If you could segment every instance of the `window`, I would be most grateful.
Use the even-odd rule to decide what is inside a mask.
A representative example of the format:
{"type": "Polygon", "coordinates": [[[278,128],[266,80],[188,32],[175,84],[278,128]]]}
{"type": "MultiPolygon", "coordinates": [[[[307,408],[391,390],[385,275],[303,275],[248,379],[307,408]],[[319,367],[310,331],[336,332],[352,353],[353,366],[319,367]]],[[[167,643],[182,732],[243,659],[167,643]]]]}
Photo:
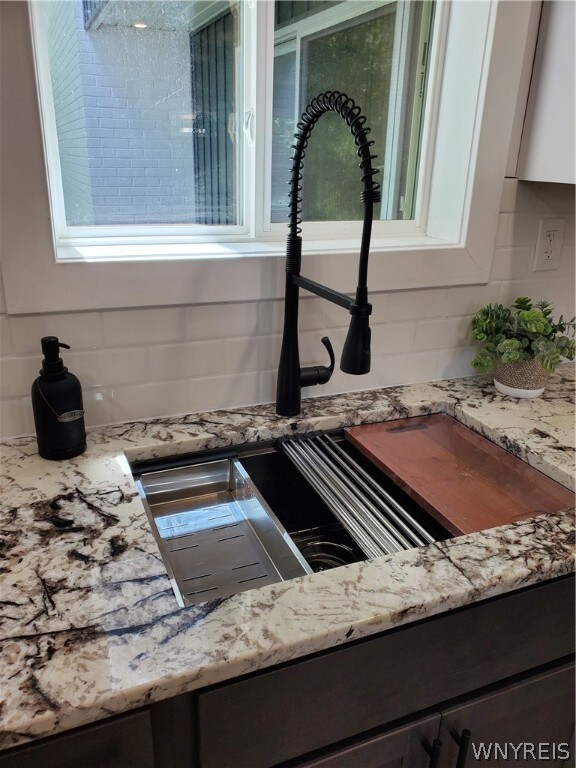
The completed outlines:
{"type": "Polygon", "coordinates": [[[222,0],[195,1],[151,0],[142,3],[123,0],[62,0],[33,3],[42,103],[46,126],[45,141],[50,170],[52,204],[58,239],[73,233],[78,237],[102,230],[110,239],[153,230],[161,234],[163,225],[241,225],[243,217],[239,199],[243,154],[237,124],[242,109],[240,53],[241,49],[242,6],[222,0]]]}
{"type": "MultiPolygon", "coordinates": [[[[284,82],[284,118],[306,83],[305,70],[296,75],[296,60],[327,48],[331,34],[367,35],[363,22],[385,25],[389,3],[350,2],[366,11],[365,18],[339,18],[319,29],[314,26],[329,9],[334,15],[344,3],[314,3],[315,12],[299,18],[276,19],[272,1],[242,2],[233,34],[244,42],[243,57],[234,51],[235,99],[242,99],[242,108],[226,126],[238,164],[218,216],[236,212],[236,223],[150,223],[143,238],[141,224],[82,225],[82,237],[78,237],[78,226],[66,223],[64,202],[52,199],[51,216],[59,233],[52,242],[46,176],[53,188],[61,187],[58,151],[41,156],[40,123],[49,146],[57,147],[56,121],[48,113],[44,96],[52,88],[46,42],[42,44],[37,13],[45,3],[32,4],[32,25],[25,3],[8,3],[2,32],[3,196],[4,210],[2,268],[9,313],[17,313],[279,298],[283,292],[284,224],[272,222],[276,200],[271,183],[273,148],[273,108],[280,114],[278,95],[284,82]],[[44,99],[38,116],[33,61],[44,99]],[[37,44],[33,55],[29,28],[34,27],[37,44]],[[239,191],[250,188],[262,191],[247,198],[239,191]],[[30,274],[43,276],[31,282],[30,274]]],[[[449,1],[438,4],[432,19],[432,41],[424,99],[425,120],[418,118],[419,101],[406,90],[411,82],[418,84],[420,58],[399,60],[391,67],[390,90],[403,99],[404,118],[410,120],[410,134],[420,134],[420,143],[409,142],[400,160],[381,175],[390,209],[382,210],[373,234],[369,272],[370,291],[485,282],[488,276],[519,83],[527,50],[528,30],[535,4],[449,1]]],[[[357,251],[360,227],[347,220],[332,226],[322,221],[305,223],[304,246],[307,276],[345,291],[354,283],[352,257],[357,251]]],[[[193,118],[162,119],[155,131],[177,130],[185,140],[200,142],[209,123],[193,118]]],[[[386,166],[388,148],[402,143],[409,131],[387,121],[384,128],[388,145],[380,157],[386,166]]],[[[417,16],[408,14],[402,27],[396,14],[394,28],[405,30],[417,16]]],[[[419,46],[427,24],[422,21],[418,40],[413,35],[411,46],[419,46]]],[[[87,171],[85,158],[79,151],[77,174],[87,171]]],[[[193,55],[188,33],[185,59],[191,67],[193,55]]],[[[133,1],[125,6],[147,8],[155,3],[133,1]]],[[[323,128],[318,127],[312,140],[318,144],[323,128]]],[[[221,12],[234,8],[228,3],[222,3],[221,12]]],[[[190,8],[187,1],[169,5],[190,8]]],[[[72,199],[68,209],[76,216],[72,199]]]]}
{"type": "MultiPolygon", "coordinates": [[[[47,156],[57,243],[94,236],[113,241],[121,237],[139,237],[179,235],[259,238],[274,223],[287,219],[287,191],[293,135],[299,115],[314,95],[327,90],[345,91],[360,104],[372,131],[384,200],[376,218],[414,220],[417,173],[433,7],[431,0],[362,0],[275,2],[268,19],[243,0],[61,0],[33,3],[47,156]],[[248,49],[273,46],[273,105],[256,96],[252,106],[245,84],[250,75],[248,49]],[[271,158],[265,157],[267,134],[253,130],[254,113],[266,114],[272,108],[271,158]],[[268,172],[256,179],[247,171],[253,155],[263,157],[268,172]],[[261,212],[261,232],[250,222],[256,208],[271,197],[271,206],[261,212]]],[[[362,205],[352,181],[358,177],[358,162],[348,127],[335,115],[327,115],[308,150],[303,195],[303,218],[308,221],[361,221],[362,205]]]]}

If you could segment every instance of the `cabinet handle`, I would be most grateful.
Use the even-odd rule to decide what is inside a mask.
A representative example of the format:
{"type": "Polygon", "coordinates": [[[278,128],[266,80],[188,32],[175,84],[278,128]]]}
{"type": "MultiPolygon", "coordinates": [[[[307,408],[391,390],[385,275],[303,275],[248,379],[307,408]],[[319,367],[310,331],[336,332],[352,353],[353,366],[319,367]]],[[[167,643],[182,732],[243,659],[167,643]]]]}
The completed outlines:
{"type": "Polygon", "coordinates": [[[430,762],[428,768],[438,768],[442,746],[442,741],[435,738],[431,746],[425,739],[422,743],[422,745],[427,753],[430,757],[430,762]]]}
{"type": "Polygon", "coordinates": [[[456,730],[451,730],[450,734],[458,746],[459,748],[455,768],[466,768],[466,763],[471,737],[471,731],[464,728],[459,736],[456,730]]]}

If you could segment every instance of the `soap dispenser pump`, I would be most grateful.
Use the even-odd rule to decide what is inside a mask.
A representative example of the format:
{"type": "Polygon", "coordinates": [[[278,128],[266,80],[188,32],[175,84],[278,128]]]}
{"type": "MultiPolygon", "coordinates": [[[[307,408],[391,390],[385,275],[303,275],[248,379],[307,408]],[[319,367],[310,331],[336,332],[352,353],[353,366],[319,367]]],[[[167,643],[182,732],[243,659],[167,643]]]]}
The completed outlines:
{"type": "Polygon", "coordinates": [[[81,384],[76,376],[69,372],[60,357],[60,348],[69,349],[69,345],[62,343],[54,336],[47,336],[40,339],[44,357],[39,377],[33,383],[31,394],[39,454],[45,459],[58,460],[72,458],[84,452],[86,448],[86,437],[81,384]]]}

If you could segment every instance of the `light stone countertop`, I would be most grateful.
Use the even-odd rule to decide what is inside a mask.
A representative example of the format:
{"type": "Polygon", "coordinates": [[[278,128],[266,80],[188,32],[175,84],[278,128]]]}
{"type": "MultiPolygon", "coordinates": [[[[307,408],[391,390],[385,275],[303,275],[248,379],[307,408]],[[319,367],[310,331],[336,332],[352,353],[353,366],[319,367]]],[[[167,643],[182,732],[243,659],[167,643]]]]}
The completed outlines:
{"type": "Polygon", "coordinates": [[[568,573],[574,570],[574,510],[546,515],[397,554],[269,586],[184,609],[178,607],[131,476],[128,462],[275,438],[287,434],[438,412],[448,413],[569,488],[574,489],[574,368],[564,366],[553,376],[542,399],[517,401],[497,395],[487,377],[443,381],[305,400],[299,418],[280,418],[269,405],[125,424],[89,431],[87,453],[67,462],[49,462],[38,457],[34,438],[16,439],[1,445],[0,544],[0,748],[5,748],[331,647],[467,604],[568,573]]]}

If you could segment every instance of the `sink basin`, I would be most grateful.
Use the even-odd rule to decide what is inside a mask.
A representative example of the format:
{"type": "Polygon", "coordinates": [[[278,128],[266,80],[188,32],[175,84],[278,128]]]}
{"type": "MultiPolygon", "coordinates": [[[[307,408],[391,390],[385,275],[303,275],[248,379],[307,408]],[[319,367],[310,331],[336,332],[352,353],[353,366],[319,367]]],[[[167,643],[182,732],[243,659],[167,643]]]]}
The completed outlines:
{"type": "Polygon", "coordinates": [[[223,597],[245,590],[444,539],[449,534],[338,432],[280,440],[275,444],[244,445],[237,448],[133,465],[132,471],[179,604],[183,606],[223,597]],[[352,493],[356,485],[362,490],[357,499],[352,493]],[[361,512],[366,518],[355,518],[361,512]]]}

